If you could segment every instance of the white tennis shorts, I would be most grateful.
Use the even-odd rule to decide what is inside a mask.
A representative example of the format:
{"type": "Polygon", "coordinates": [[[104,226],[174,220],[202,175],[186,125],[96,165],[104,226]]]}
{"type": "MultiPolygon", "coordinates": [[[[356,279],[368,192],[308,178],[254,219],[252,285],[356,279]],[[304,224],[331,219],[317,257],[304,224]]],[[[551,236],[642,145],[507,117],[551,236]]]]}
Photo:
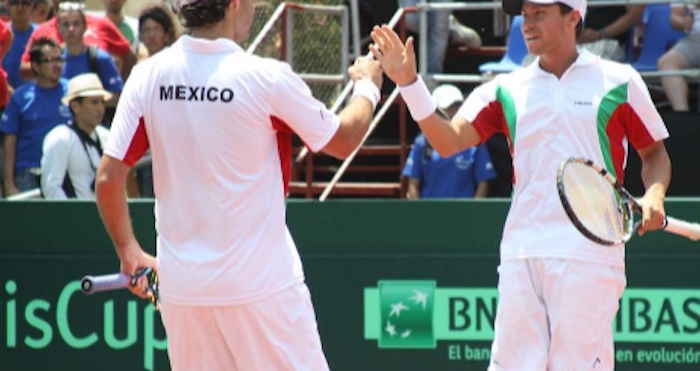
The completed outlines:
{"type": "Polygon", "coordinates": [[[323,352],[309,292],[305,283],[301,282],[293,286],[262,300],[247,304],[215,307],[201,306],[184,306],[161,303],[161,316],[168,338],[168,352],[172,371],[303,371],[323,371],[329,369],[323,352]]]}
{"type": "Polygon", "coordinates": [[[495,323],[495,334],[489,371],[608,371],[614,369],[614,348],[612,326],[626,282],[624,268],[573,260],[539,258],[503,261],[499,267],[499,301],[495,323]]]}

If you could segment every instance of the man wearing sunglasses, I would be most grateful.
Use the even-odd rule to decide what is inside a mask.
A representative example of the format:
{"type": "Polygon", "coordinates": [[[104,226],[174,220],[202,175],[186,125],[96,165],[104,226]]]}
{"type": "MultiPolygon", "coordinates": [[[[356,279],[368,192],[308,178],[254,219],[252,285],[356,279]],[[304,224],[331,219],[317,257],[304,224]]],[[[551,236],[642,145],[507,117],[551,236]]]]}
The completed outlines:
{"type": "Polygon", "coordinates": [[[36,80],[20,87],[11,98],[0,120],[0,132],[4,133],[4,184],[6,197],[39,187],[40,165],[42,154],[42,143],[46,134],[57,125],[68,121],[71,117],[70,111],[61,101],[67,91],[67,81],[61,78],[64,62],[60,48],[56,42],[50,39],[43,38],[34,42],[30,48],[31,70],[35,73],[36,80]]]}

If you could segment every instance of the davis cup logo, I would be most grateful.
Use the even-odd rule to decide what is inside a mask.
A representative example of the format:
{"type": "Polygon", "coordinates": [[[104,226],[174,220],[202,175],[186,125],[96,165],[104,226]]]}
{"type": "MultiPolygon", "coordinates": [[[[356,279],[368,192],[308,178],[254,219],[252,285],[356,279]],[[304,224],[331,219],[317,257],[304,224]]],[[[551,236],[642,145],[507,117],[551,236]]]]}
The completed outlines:
{"type": "Polygon", "coordinates": [[[380,348],[435,348],[436,344],[433,326],[433,320],[435,297],[435,281],[380,281],[378,286],[379,290],[379,299],[381,318],[381,327],[378,342],[380,348]]]}

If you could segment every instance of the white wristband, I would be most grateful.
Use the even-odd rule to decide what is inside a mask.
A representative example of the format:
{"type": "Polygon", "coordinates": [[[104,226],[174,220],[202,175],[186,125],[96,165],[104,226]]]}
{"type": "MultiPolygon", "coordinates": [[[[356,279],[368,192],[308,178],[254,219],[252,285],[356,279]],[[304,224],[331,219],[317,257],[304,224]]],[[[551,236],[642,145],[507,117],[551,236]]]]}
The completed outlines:
{"type": "Polygon", "coordinates": [[[409,85],[399,87],[399,91],[409,110],[412,116],[415,121],[421,121],[427,118],[431,115],[436,112],[437,107],[433,100],[429,91],[422,78],[419,75],[416,81],[409,85]]]}
{"type": "Polygon", "coordinates": [[[376,109],[380,99],[380,92],[378,88],[371,80],[367,79],[361,79],[354,82],[352,98],[356,96],[361,96],[367,99],[371,102],[373,109],[376,109]]]}

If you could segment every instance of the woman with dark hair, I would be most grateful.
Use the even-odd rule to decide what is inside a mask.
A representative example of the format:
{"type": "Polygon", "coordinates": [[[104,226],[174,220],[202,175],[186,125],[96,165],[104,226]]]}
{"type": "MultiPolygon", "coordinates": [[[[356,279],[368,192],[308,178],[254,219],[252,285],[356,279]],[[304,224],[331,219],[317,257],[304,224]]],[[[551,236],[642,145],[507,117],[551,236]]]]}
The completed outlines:
{"type": "Polygon", "coordinates": [[[138,20],[139,28],[139,38],[141,42],[138,54],[138,60],[140,61],[149,57],[157,53],[171,44],[177,39],[177,35],[174,22],[171,11],[165,7],[160,5],[156,5],[145,8],[141,13],[138,20]]]}

